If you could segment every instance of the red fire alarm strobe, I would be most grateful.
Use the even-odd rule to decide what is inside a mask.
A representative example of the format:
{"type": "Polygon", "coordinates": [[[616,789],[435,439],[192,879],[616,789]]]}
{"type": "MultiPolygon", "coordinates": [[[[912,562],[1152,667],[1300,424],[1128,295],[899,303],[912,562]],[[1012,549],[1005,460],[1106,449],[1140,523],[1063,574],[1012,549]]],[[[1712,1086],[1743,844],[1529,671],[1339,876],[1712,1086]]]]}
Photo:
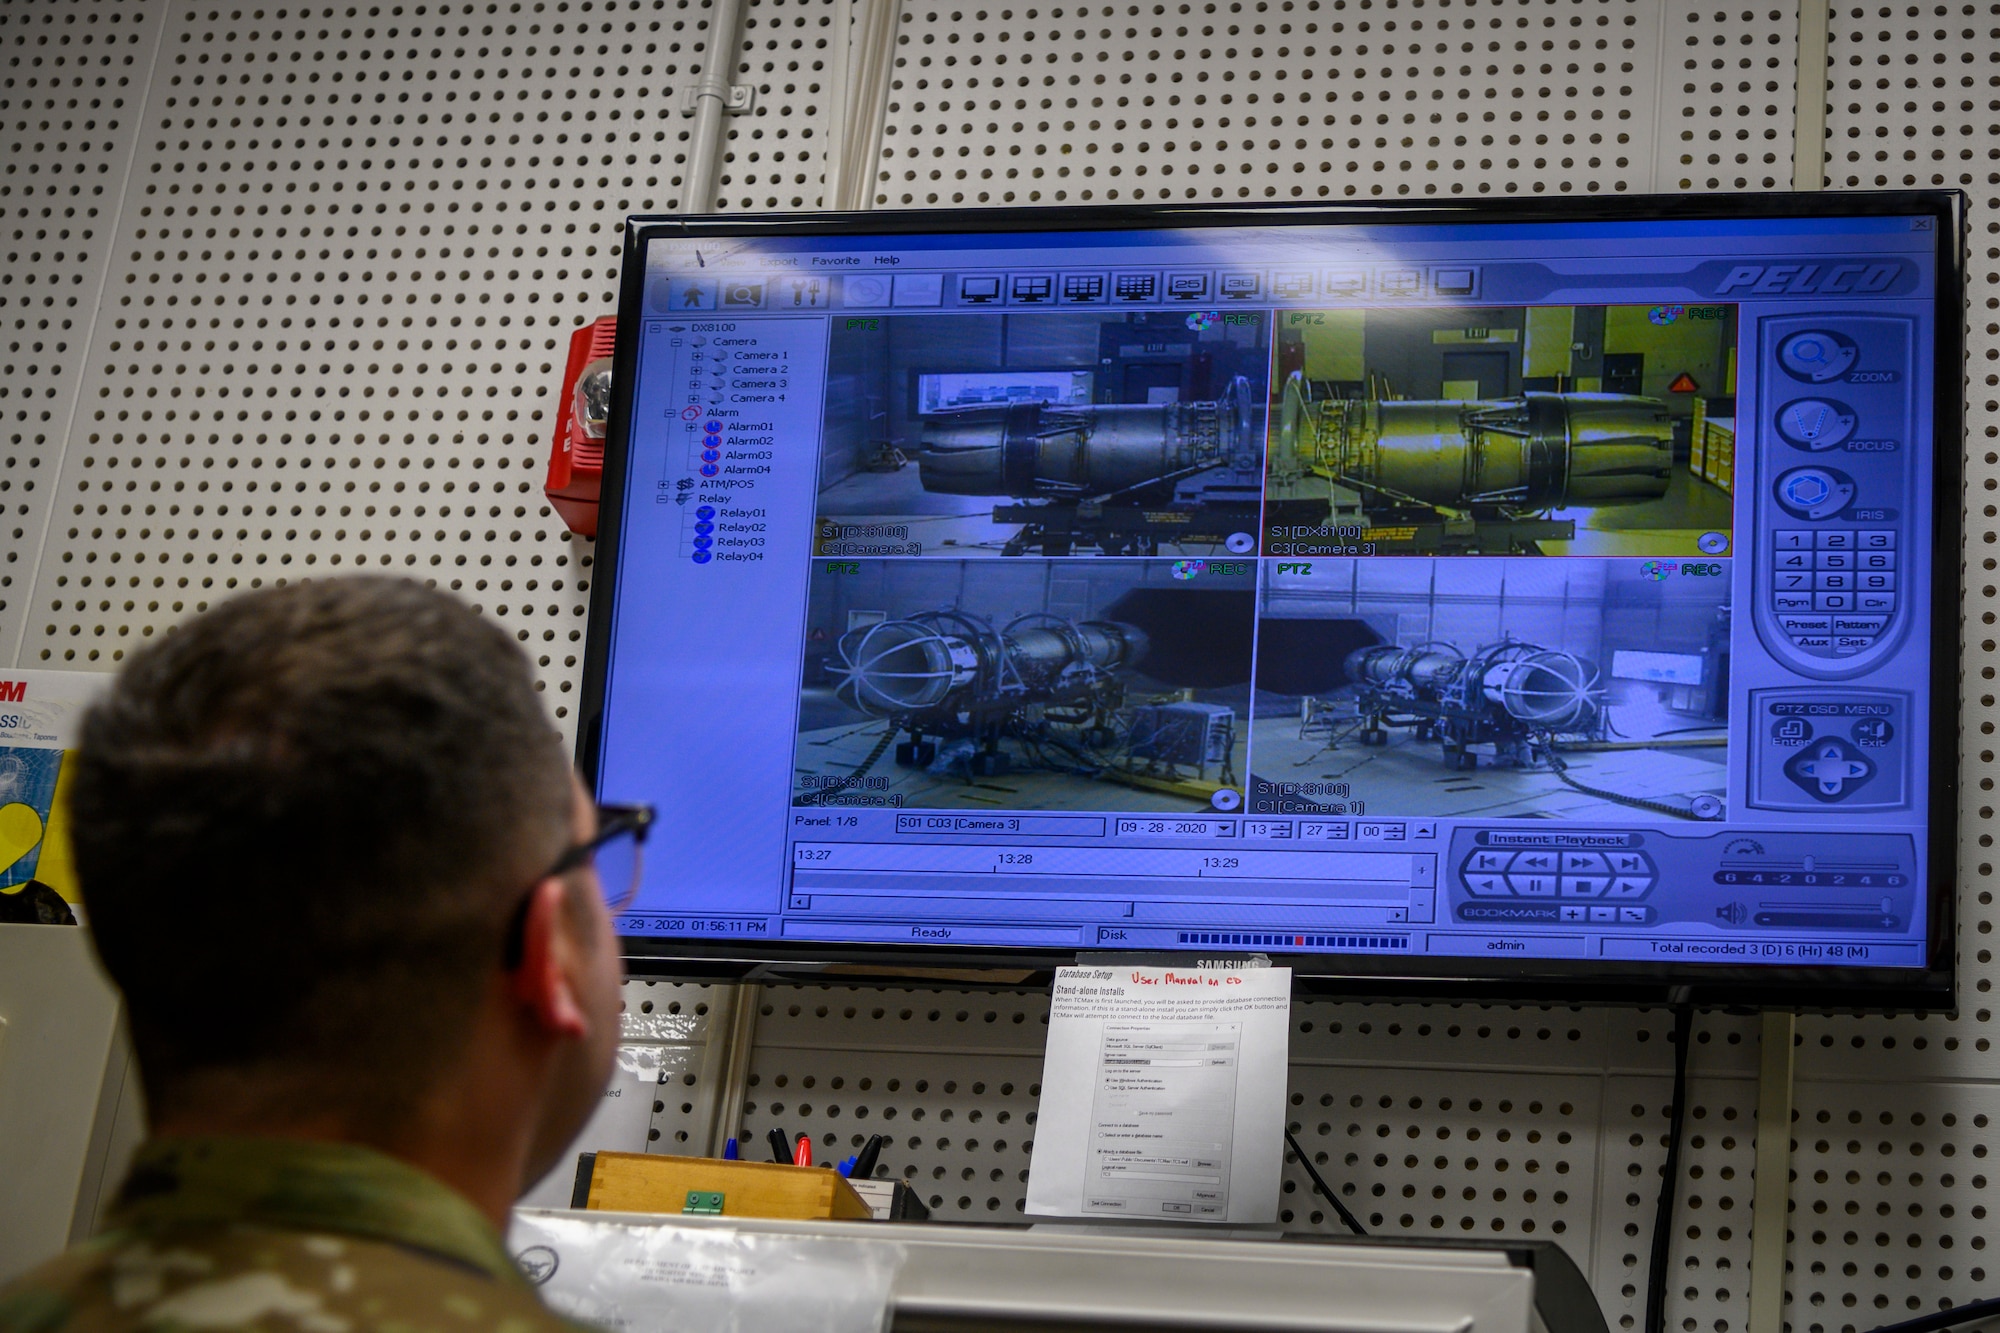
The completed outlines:
{"type": "Polygon", "coordinates": [[[573,533],[590,538],[596,537],[603,454],[610,399],[612,357],[617,317],[608,315],[577,329],[572,336],[562,385],[545,489],[550,503],[573,533]]]}

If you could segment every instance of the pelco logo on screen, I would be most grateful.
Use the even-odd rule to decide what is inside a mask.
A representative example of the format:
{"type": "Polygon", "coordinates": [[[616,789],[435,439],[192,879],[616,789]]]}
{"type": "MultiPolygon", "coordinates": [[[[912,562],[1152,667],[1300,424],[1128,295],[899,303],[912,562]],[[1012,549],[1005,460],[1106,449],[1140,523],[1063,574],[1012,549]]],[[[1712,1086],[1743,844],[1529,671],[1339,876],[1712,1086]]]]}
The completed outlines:
{"type": "Polygon", "coordinates": [[[1914,279],[1915,267],[1902,259],[1884,261],[1817,264],[1738,265],[1730,268],[1713,289],[1716,296],[1874,294],[1885,293],[1907,274],[1914,279]]]}

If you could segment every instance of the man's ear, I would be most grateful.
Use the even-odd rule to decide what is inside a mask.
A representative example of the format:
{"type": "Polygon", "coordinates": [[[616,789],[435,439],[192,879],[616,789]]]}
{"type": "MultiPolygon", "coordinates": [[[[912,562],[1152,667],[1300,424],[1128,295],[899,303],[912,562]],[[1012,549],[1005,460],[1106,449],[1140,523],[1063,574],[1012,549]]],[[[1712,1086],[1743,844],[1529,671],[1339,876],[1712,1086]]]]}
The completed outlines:
{"type": "Polygon", "coordinates": [[[548,877],[531,889],[524,923],[522,964],[513,974],[514,997],[523,1004],[550,1037],[584,1038],[589,1034],[589,1022],[577,990],[585,949],[576,918],[567,900],[570,888],[560,877],[548,877]]]}

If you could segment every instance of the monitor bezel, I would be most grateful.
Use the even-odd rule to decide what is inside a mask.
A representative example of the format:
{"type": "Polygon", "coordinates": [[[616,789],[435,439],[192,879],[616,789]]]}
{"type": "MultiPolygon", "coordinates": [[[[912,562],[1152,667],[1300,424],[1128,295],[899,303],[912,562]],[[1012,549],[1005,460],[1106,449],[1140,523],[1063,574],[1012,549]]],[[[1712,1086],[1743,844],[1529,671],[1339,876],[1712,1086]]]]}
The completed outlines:
{"type": "MultiPolygon", "coordinates": [[[[1963,471],[1964,410],[1966,198],[1959,190],[1779,194],[1775,193],[1565,198],[1218,204],[1178,203],[761,215],[633,216],[627,220],[622,257],[612,406],[607,430],[576,733],[576,763],[588,781],[597,774],[635,371],[636,331],[644,289],[646,249],[654,240],[720,237],[937,234],[1260,226],[1431,226],[1925,215],[1934,218],[1938,243],[1933,385],[1932,635],[1926,964],[1911,968],[1458,958],[1392,959],[1333,953],[1275,955],[1303,992],[1376,998],[1562,1003],[1687,1003],[1858,1012],[1936,1012],[1954,1009],[1960,768],[1959,687],[1962,650],[1963,471]]],[[[682,979],[1040,987],[1055,969],[1098,951],[1037,948],[725,941],[621,934],[620,949],[634,975],[682,979]]],[[[1189,959],[1225,952],[1193,949],[1189,959]]]]}

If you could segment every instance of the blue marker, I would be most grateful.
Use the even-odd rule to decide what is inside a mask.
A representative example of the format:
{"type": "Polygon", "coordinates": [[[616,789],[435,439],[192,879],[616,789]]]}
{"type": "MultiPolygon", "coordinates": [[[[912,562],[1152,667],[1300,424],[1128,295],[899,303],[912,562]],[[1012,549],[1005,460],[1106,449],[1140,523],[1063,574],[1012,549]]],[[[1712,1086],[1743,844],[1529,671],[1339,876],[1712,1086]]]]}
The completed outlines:
{"type": "Polygon", "coordinates": [[[732,1135],[726,1141],[721,1156],[722,1160],[731,1161],[739,1159],[738,1139],[732,1135]]]}

